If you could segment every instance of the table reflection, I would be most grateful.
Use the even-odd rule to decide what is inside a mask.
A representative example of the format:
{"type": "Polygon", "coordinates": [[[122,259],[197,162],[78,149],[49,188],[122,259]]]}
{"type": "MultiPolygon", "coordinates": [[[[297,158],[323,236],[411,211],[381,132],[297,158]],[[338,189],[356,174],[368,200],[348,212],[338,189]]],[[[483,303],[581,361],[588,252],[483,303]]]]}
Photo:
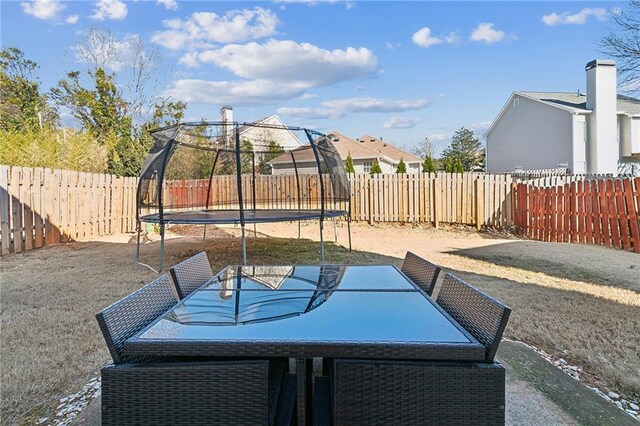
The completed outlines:
{"type": "Polygon", "coordinates": [[[344,275],[346,267],[338,265],[295,267],[287,266],[241,266],[230,268],[187,298],[166,316],[166,320],[184,325],[218,325],[223,326],[240,325],[277,320],[302,315],[319,307],[329,299],[338,287],[344,275]]]}

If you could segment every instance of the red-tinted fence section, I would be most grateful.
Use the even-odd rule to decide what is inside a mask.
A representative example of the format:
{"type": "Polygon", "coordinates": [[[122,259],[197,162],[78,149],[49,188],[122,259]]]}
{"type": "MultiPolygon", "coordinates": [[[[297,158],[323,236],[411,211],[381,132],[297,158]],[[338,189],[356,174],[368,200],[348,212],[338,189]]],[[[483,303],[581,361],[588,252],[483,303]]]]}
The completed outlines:
{"type": "Polygon", "coordinates": [[[601,245],[632,251],[640,253],[640,178],[627,178],[623,179],[605,179],[577,181],[560,186],[548,187],[538,187],[523,183],[518,184],[516,196],[515,224],[523,234],[532,239],[543,241],[581,243],[601,245]]]}

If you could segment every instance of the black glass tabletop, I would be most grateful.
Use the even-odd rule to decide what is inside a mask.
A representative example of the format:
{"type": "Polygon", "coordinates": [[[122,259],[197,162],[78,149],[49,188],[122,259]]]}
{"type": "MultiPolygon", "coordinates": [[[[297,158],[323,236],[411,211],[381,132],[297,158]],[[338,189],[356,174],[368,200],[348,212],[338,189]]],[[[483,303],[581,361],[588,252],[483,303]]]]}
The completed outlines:
{"type": "MultiPolygon", "coordinates": [[[[411,282],[395,266],[361,266],[326,265],[322,266],[280,266],[228,267],[128,342],[126,347],[133,354],[150,354],[154,348],[177,350],[177,354],[186,355],[189,344],[214,350],[217,344],[243,343],[248,354],[264,343],[271,345],[303,345],[289,352],[283,351],[288,356],[293,356],[301,350],[308,351],[315,345],[365,344],[370,345],[453,345],[468,346],[472,351],[469,356],[474,359],[483,355],[481,346],[411,282]]],[[[312,351],[317,357],[328,355],[312,351]]]]}

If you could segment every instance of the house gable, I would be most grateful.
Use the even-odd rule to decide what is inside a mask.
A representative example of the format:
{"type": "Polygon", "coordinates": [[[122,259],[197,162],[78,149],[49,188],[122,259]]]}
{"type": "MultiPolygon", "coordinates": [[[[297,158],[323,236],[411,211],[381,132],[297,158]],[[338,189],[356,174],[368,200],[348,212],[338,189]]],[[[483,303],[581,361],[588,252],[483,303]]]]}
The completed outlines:
{"type": "Polygon", "coordinates": [[[573,161],[573,115],[569,108],[545,102],[514,92],[487,134],[487,171],[494,172],[510,172],[521,166],[525,170],[556,168],[565,163],[570,167],[573,161]]]}

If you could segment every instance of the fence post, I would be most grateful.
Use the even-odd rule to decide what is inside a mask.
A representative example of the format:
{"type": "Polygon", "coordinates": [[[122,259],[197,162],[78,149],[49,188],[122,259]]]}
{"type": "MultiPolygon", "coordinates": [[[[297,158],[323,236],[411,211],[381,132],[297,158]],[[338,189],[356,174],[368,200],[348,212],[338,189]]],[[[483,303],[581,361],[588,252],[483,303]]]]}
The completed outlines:
{"type": "Polygon", "coordinates": [[[434,191],[433,198],[434,196],[434,225],[435,229],[439,229],[440,211],[441,200],[440,187],[440,182],[436,173],[436,178],[433,185],[434,191]]]}
{"type": "Polygon", "coordinates": [[[371,179],[367,178],[366,182],[367,188],[367,194],[368,200],[367,198],[368,214],[368,221],[370,225],[373,225],[373,199],[372,201],[373,196],[372,192],[371,179]]]}
{"type": "Polygon", "coordinates": [[[483,206],[484,194],[482,193],[483,189],[483,185],[480,184],[480,179],[476,178],[474,181],[475,206],[475,219],[477,231],[481,229],[483,221],[483,206]]]}

